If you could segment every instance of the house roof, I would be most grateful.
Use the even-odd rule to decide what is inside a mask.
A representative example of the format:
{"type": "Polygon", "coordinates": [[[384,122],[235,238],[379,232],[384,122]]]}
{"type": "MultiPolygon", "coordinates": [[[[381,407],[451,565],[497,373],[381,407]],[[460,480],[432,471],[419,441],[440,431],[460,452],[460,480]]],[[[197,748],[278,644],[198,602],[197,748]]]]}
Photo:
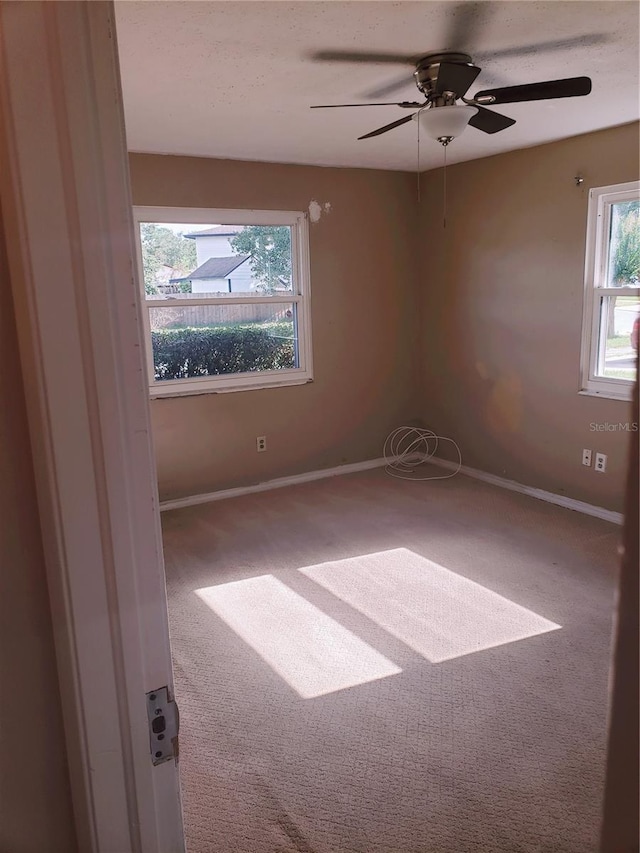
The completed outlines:
{"type": "Polygon", "coordinates": [[[180,279],[172,279],[172,281],[179,281],[197,279],[225,278],[229,274],[248,260],[251,255],[235,255],[230,257],[216,257],[210,258],[189,274],[180,279]]]}
{"type": "Polygon", "coordinates": [[[238,234],[243,230],[244,226],[222,225],[199,231],[182,234],[184,238],[195,239],[198,237],[211,236],[234,236],[238,234]]]}

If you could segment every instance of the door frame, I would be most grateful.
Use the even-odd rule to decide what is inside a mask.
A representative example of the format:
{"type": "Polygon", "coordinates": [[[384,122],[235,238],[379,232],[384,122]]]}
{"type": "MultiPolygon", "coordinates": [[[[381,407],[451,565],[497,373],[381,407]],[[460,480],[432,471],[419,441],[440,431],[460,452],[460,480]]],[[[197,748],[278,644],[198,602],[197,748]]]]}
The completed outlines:
{"type": "MultiPolygon", "coordinates": [[[[0,195],[16,318],[43,539],[72,794],[79,850],[87,853],[185,853],[178,768],[174,761],[152,766],[144,694],[165,684],[173,690],[158,498],[141,327],[131,200],[113,5],[109,0],[33,1],[0,3],[0,195]]],[[[631,723],[613,707],[609,737],[610,761],[624,755],[631,723]]],[[[620,621],[616,663],[632,658],[636,633],[620,621]]],[[[609,850],[608,828],[619,822],[615,800],[608,795],[603,848],[609,850]]],[[[611,762],[606,793],[615,794],[618,777],[611,762]]],[[[635,597],[628,595],[621,603],[633,610],[635,597]]]]}
{"type": "Polygon", "coordinates": [[[113,2],[57,2],[36,1],[0,4],[0,190],[43,538],[72,795],[80,851],[90,853],[183,853],[184,845],[177,760],[152,766],[145,694],[164,685],[173,691],[159,507],[142,341],[132,211],[113,2]]]}

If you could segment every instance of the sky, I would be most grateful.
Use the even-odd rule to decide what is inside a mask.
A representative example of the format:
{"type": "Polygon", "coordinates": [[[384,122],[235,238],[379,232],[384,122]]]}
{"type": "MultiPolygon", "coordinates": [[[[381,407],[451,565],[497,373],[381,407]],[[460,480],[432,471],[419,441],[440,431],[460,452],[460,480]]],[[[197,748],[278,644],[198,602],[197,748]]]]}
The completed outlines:
{"type": "Polygon", "coordinates": [[[181,232],[186,233],[203,230],[215,227],[217,227],[216,224],[198,223],[167,223],[163,222],[161,223],[157,223],[159,226],[167,228],[175,233],[181,232]]]}

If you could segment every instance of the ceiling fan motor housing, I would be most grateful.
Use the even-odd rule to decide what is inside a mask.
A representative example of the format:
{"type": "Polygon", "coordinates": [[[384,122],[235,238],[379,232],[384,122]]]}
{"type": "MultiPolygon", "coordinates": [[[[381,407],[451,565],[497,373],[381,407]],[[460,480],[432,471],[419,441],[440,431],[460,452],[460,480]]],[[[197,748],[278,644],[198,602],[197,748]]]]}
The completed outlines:
{"type": "Polygon", "coordinates": [[[456,52],[441,52],[426,55],[417,62],[416,69],[413,76],[420,91],[424,94],[431,106],[446,106],[454,104],[463,95],[447,90],[438,93],[438,79],[441,63],[445,63],[473,67],[472,58],[467,54],[456,52]]]}

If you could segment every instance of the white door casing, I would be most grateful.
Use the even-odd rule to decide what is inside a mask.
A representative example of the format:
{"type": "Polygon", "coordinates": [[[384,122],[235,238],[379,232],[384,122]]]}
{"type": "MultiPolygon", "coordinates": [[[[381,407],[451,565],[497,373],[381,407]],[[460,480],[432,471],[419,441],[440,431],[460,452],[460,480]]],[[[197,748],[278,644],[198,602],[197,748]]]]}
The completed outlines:
{"type": "Polygon", "coordinates": [[[173,690],[156,477],[151,444],[148,392],[141,342],[130,192],[112,2],[36,2],[0,4],[0,199],[4,217],[44,541],[79,850],[83,853],[179,853],[184,850],[178,769],[174,760],[154,767],[150,758],[145,693],[167,684],[173,690]]]}

